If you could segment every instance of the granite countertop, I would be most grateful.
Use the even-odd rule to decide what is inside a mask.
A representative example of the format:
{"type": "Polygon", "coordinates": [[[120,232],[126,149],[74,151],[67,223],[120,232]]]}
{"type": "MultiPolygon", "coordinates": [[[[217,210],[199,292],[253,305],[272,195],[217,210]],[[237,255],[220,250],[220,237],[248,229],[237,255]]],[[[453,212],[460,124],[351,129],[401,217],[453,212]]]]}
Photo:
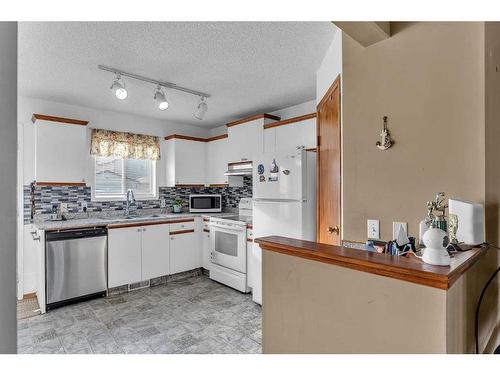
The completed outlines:
{"type": "Polygon", "coordinates": [[[51,221],[43,218],[37,219],[33,223],[36,228],[40,230],[50,231],[99,226],[106,226],[116,224],[125,224],[144,223],[165,222],[198,217],[218,217],[235,216],[234,212],[202,214],[186,213],[175,214],[171,213],[157,214],[155,213],[135,216],[132,218],[127,219],[123,216],[99,217],[78,217],[72,218],[62,221],[51,221]]]}

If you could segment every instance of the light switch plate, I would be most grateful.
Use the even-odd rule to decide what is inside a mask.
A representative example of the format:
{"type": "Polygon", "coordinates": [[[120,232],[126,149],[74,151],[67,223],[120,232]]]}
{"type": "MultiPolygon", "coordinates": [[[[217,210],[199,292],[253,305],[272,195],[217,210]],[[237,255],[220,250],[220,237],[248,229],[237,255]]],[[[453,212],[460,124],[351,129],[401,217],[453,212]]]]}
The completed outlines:
{"type": "Polygon", "coordinates": [[[367,222],[367,238],[370,239],[374,239],[379,240],[380,238],[380,227],[379,220],[375,219],[368,219],[367,222]]]}
{"type": "Polygon", "coordinates": [[[68,211],[68,204],[66,203],[60,203],[60,204],[59,208],[61,213],[67,213],[68,211]]]}
{"type": "Polygon", "coordinates": [[[409,238],[407,223],[408,222],[393,222],[393,234],[392,238],[393,240],[396,239],[399,229],[402,226],[406,233],[409,238]]]}

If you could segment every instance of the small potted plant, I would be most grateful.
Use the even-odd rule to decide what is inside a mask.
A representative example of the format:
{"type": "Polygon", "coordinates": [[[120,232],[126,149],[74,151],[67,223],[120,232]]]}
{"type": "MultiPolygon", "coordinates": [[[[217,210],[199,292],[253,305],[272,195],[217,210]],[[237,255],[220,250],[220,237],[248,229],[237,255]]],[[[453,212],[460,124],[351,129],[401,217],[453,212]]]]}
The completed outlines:
{"type": "Polygon", "coordinates": [[[173,211],[173,213],[180,213],[182,212],[183,200],[179,198],[175,198],[172,203],[173,211]]]}

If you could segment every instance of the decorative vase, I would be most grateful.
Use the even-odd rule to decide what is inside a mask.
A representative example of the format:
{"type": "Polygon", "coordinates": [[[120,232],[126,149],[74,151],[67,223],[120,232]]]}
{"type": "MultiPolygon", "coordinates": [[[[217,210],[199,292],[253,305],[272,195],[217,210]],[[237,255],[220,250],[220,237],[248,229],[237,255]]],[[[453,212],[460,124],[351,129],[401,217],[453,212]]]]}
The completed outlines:
{"type": "Polygon", "coordinates": [[[173,205],[173,212],[176,213],[181,213],[182,211],[182,205],[173,205]]]}

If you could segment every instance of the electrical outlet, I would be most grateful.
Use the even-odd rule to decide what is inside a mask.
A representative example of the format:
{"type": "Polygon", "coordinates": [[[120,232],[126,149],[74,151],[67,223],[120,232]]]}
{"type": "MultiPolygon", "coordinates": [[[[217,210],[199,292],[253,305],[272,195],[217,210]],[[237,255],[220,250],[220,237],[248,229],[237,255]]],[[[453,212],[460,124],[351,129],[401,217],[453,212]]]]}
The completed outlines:
{"type": "Polygon", "coordinates": [[[160,206],[161,208],[165,208],[167,205],[166,199],[160,199],[160,206]]]}
{"type": "Polygon", "coordinates": [[[68,204],[66,203],[60,203],[59,205],[59,209],[61,213],[67,213],[68,211],[68,204]]]}
{"type": "Polygon", "coordinates": [[[88,202],[86,201],[80,201],[79,210],[79,212],[86,212],[88,207],[88,202]]]}
{"type": "Polygon", "coordinates": [[[399,228],[402,227],[409,238],[408,228],[407,227],[407,223],[405,222],[393,222],[393,239],[396,239],[397,236],[399,231],[399,228]]]}
{"type": "Polygon", "coordinates": [[[370,239],[374,239],[379,240],[380,238],[380,233],[379,229],[380,227],[379,220],[373,219],[368,219],[367,222],[367,238],[370,239]]]}

